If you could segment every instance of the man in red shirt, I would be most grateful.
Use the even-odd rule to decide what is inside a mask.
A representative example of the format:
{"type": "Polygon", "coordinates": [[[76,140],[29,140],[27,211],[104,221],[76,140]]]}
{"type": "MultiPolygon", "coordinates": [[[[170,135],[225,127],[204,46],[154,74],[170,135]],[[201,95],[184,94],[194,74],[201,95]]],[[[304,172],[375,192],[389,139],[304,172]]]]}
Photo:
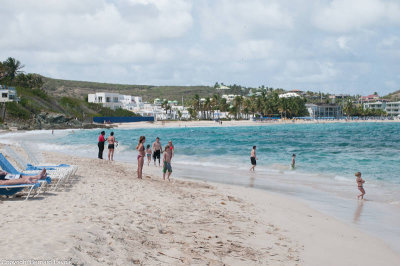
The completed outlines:
{"type": "Polygon", "coordinates": [[[98,148],[99,148],[98,157],[99,159],[103,159],[104,144],[105,140],[104,135],[105,135],[105,131],[102,131],[99,137],[98,148]]]}

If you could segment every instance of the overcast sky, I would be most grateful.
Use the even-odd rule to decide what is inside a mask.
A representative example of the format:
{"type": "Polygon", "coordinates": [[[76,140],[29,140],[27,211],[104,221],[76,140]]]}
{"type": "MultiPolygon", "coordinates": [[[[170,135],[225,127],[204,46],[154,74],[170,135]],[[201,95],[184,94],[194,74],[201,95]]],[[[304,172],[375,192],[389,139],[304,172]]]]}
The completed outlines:
{"type": "Polygon", "coordinates": [[[0,0],[0,61],[10,56],[16,58],[26,65],[24,70],[55,78],[131,84],[176,85],[212,85],[217,81],[227,84],[238,84],[246,86],[265,86],[288,89],[307,89],[334,93],[369,94],[376,91],[382,95],[400,88],[400,0],[248,0],[244,1],[224,0],[59,0],[0,0]]]}

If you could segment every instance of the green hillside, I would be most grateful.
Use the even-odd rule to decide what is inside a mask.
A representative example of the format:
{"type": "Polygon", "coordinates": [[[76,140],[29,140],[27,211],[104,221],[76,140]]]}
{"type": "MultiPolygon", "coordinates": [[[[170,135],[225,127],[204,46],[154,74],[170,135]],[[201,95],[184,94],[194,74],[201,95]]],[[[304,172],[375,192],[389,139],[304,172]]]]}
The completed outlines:
{"type": "Polygon", "coordinates": [[[156,98],[164,98],[170,100],[176,100],[181,101],[183,95],[184,99],[193,99],[195,94],[201,95],[203,97],[211,96],[218,92],[213,87],[205,86],[163,86],[141,85],[114,84],[80,81],[62,80],[43,77],[44,84],[42,86],[48,94],[58,97],[63,96],[79,97],[77,98],[85,99],[89,93],[102,92],[111,92],[129,95],[142,96],[144,101],[150,101],[150,102],[156,98]]]}
{"type": "Polygon", "coordinates": [[[400,101],[400,90],[396,91],[385,96],[383,98],[387,99],[391,101],[400,101]]]}

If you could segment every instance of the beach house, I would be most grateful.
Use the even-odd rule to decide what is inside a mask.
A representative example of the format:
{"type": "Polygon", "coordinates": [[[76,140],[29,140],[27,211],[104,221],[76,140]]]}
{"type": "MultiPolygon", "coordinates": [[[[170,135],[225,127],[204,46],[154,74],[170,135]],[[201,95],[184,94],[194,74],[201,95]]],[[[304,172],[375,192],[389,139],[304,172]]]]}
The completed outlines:
{"type": "Polygon", "coordinates": [[[367,102],[363,104],[364,109],[371,109],[387,111],[385,112],[390,116],[399,116],[400,114],[400,101],[395,102],[391,102],[383,100],[378,100],[380,101],[371,102],[367,102]]]}
{"type": "Polygon", "coordinates": [[[307,104],[305,105],[311,117],[315,119],[316,118],[324,118],[335,119],[342,118],[343,116],[342,109],[340,105],[332,104],[318,103],[316,104],[307,104]]]}
{"type": "Polygon", "coordinates": [[[0,85],[0,102],[6,102],[17,101],[18,99],[16,89],[13,87],[9,87],[4,85],[0,85]]]}
{"type": "Polygon", "coordinates": [[[123,104],[120,100],[120,94],[116,93],[99,92],[99,93],[92,94],[88,94],[88,102],[93,103],[97,103],[102,104],[104,108],[105,107],[115,110],[115,109],[122,108],[123,104]]]}
{"type": "Polygon", "coordinates": [[[300,97],[300,95],[294,92],[289,92],[287,93],[281,94],[280,93],[279,98],[287,98],[300,97]]]}

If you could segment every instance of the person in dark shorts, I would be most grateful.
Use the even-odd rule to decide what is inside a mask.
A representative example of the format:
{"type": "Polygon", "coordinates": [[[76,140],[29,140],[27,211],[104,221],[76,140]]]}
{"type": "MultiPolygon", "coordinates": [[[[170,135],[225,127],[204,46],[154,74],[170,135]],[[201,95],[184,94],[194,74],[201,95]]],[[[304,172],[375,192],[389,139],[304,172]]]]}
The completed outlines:
{"type": "Polygon", "coordinates": [[[109,149],[108,156],[108,160],[114,161],[113,160],[115,145],[116,143],[117,145],[118,141],[116,141],[114,134],[114,132],[111,132],[109,137],[107,138],[108,146],[108,151],[109,149]]]}
{"type": "Polygon", "coordinates": [[[98,157],[99,159],[103,159],[104,144],[105,140],[104,135],[105,135],[105,131],[102,131],[99,137],[98,148],[99,148],[98,157]]]}
{"type": "Polygon", "coordinates": [[[171,161],[171,154],[167,151],[170,151],[170,147],[168,144],[165,148],[165,151],[163,155],[163,180],[165,180],[165,176],[168,171],[167,178],[169,182],[170,180],[170,176],[172,172],[171,161]]]}
{"type": "Polygon", "coordinates": [[[157,137],[155,142],[152,145],[153,154],[154,164],[156,167],[156,159],[158,159],[159,165],[160,167],[160,159],[162,150],[162,146],[159,140],[160,140],[159,137],[157,137]]]}
{"type": "Polygon", "coordinates": [[[256,146],[253,146],[253,150],[252,148],[250,159],[252,166],[250,169],[250,171],[255,171],[256,161],[257,160],[256,153],[256,146]]]}

